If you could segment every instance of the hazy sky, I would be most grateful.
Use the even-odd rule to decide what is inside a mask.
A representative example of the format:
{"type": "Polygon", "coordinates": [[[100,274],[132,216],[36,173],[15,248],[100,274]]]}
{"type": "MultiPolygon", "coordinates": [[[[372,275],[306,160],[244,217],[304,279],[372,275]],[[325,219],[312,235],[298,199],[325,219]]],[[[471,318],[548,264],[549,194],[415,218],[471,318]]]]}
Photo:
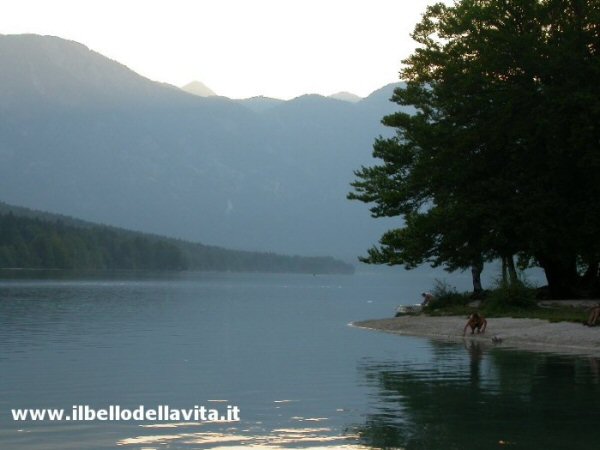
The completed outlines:
{"type": "Polygon", "coordinates": [[[181,86],[193,80],[200,80],[219,94],[234,98],[262,95],[287,99],[306,93],[331,94],[338,91],[348,91],[364,96],[388,83],[397,81],[402,59],[411,53],[415,46],[409,35],[430,0],[148,0],[0,0],[0,34],[32,33],[53,35],[81,42],[92,49],[120,62],[148,78],[181,86]]]}

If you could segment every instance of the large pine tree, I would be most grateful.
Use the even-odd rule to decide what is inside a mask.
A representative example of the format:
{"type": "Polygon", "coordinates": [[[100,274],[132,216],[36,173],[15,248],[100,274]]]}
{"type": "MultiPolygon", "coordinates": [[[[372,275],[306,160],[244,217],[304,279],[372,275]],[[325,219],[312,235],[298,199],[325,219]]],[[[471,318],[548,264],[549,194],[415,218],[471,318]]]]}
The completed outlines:
{"type": "Polygon", "coordinates": [[[451,5],[437,4],[429,7],[412,35],[420,46],[404,62],[401,78],[407,83],[396,90],[393,99],[397,104],[414,106],[415,114],[398,113],[385,117],[383,123],[398,130],[394,138],[376,140],[373,156],[381,160],[380,165],[359,169],[350,198],[374,204],[370,211],[374,217],[403,216],[403,226],[383,234],[379,246],[370,250],[366,262],[413,266],[426,262],[452,269],[472,267],[477,274],[484,261],[500,257],[511,266],[515,254],[522,262],[541,266],[545,271],[552,296],[567,296],[598,287],[598,264],[600,260],[600,114],[600,0],[462,0],[451,5]]]}

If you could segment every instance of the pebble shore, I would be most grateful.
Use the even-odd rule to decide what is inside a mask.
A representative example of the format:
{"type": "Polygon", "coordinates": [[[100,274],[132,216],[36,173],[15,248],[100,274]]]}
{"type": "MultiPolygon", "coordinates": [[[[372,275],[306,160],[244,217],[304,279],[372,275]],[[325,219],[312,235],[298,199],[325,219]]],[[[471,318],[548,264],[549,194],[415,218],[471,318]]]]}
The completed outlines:
{"type": "Polygon", "coordinates": [[[450,316],[440,317],[432,317],[424,315],[417,315],[352,322],[351,326],[402,335],[421,336],[452,341],[475,340],[488,343],[495,346],[561,353],[593,355],[600,356],[600,326],[592,327],[585,326],[579,323],[562,322],[554,323],[538,319],[489,318],[486,333],[471,335],[468,328],[467,333],[463,338],[463,329],[467,321],[465,317],[450,316]]]}

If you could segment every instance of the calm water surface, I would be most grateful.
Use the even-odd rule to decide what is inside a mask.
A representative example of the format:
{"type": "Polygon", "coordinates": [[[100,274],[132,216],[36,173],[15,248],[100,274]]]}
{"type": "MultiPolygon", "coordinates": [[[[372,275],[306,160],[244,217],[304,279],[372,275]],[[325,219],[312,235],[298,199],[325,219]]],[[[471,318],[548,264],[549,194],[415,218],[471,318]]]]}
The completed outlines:
{"type": "Polygon", "coordinates": [[[596,359],[502,350],[470,342],[454,344],[384,334],[348,327],[350,321],[391,315],[396,304],[417,302],[419,292],[433,284],[428,276],[399,271],[391,274],[359,274],[352,276],[201,274],[71,277],[60,279],[7,279],[0,281],[0,449],[189,449],[253,447],[266,449],[312,447],[339,448],[474,449],[515,448],[597,448],[596,428],[600,420],[600,362],[596,359]],[[175,408],[240,406],[240,423],[203,424],[183,420],[177,423],[127,422],[13,422],[11,408],[70,408],[78,403],[97,408],[169,405],[175,408]]]}

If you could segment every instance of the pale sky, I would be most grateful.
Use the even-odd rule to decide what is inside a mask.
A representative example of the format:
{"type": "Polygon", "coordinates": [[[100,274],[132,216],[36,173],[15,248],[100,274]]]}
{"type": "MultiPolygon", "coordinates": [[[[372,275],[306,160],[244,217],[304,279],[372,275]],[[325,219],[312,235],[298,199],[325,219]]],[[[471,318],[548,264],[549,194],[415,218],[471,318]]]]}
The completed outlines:
{"type": "Polygon", "coordinates": [[[164,0],[0,0],[0,34],[31,33],[56,36],[77,41],[151,79],[181,86],[193,80],[200,80],[220,95],[236,98],[245,98],[260,95],[286,99],[309,93],[328,95],[340,91],[348,91],[363,97],[388,83],[397,81],[402,59],[409,55],[416,46],[409,36],[428,4],[435,0],[164,0]]]}

